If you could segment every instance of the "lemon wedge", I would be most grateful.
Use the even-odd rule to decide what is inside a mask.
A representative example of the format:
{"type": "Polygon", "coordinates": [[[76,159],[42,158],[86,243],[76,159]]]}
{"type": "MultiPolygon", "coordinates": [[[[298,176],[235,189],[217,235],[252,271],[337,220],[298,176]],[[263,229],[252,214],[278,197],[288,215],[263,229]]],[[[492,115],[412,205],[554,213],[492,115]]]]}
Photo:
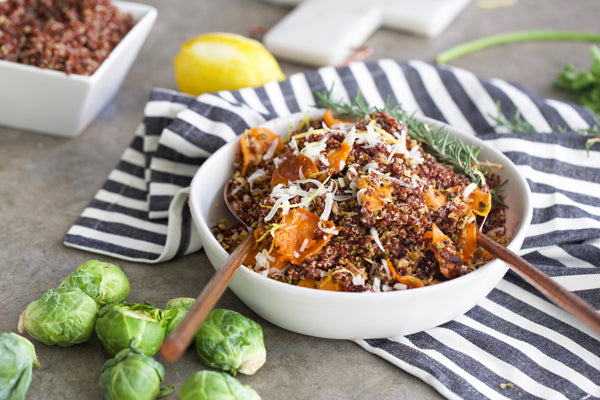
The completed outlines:
{"type": "Polygon", "coordinates": [[[212,33],[199,36],[184,43],[173,61],[174,65],[175,78],[180,91],[196,96],[205,93],[223,90],[235,90],[247,87],[257,87],[271,81],[280,81],[286,79],[278,63],[274,57],[259,41],[235,34],[227,33],[212,33]]]}

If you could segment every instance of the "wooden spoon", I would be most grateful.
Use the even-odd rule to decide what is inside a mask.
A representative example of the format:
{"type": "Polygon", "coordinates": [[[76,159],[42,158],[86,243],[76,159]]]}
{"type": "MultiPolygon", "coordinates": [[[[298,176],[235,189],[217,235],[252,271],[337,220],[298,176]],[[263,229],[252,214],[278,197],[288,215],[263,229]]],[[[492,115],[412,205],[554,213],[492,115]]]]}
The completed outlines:
{"type": "Polygon", "coordinates": [[[569,291],[524,259],[503,246],[494,241],[486,235],[479,231],[477,235],[477,244],[499,259],[507,263],[510,268],[554,303],[579,319],[600,335],[600,314],[589,304],[576,295],[569,291]]]}
{"type": "Polygon", "coordinates": [[[237,214],[234,207],[230,204],[228,196],[229,184],[227,184],[224,190],[224,200],[228,208],[235,217],[246,226],[248,230],[248,234],[240,244],[229,256],[224,263],[215,273],[201,292],[194,303],[181,321],[161,345],[160,352],[164,359],[172,362],[178,360],[190,344],[197,330],[224,292],[237,269],[242,264],[245,257],[255,244],[255,239],[252,231],[237,214]]]}

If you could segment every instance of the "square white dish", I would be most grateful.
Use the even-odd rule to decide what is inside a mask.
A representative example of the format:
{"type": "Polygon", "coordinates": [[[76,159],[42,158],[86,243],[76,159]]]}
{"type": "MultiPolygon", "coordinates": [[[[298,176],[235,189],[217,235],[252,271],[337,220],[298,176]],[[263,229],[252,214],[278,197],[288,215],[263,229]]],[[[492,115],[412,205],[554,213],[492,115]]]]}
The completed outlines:
{"type": "Polygon", "coordinates": [[[132,64],[151,29],[157,17],[157,10],[153,7],[137,3],[118,1],[112,3],[121,11],[132,15],[136,24],[133,27],[94,73],[89,76],[71,74],[3,60],[0,61],[0,125],[25,130],[71,138],[78,136],[97,115],[112,99],[120,87],[124,78],[132,64]]]}

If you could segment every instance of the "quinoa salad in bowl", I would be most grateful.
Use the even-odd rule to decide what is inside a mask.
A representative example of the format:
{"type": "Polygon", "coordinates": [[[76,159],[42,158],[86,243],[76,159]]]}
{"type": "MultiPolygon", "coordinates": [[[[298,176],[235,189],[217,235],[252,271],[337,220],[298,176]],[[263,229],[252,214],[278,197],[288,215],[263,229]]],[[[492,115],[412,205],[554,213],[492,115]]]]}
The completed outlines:
{"type": "Polygon", "coordinates": [[[252,310],[267,321],[293,332],[329,339],[370,339],[412,334],[440,325],[472,309],[496,286],[509,268],[503,261],[491,257],[476,244],[480,231],[514,252],[520,248],[532,218],[531,194],[527,183],[511,160],[484,141],[433,119],[414,117],[395,109],[373,109],[366,105],[353,114],[340,112],[333,104],[275,118],[240,132],[240,138],[224,145],[208,158],[197,171],[190,186],[189,206],[199,238],[214,269],[219,270],[238,244],[250,234],[256,242],[232,277],[228,287],[252,310]]]}
{"type": "Polygon", "coordinates": [[[278,281],[302,287],[348,292],[383,292],[419,288],[447,281],[467,274],[493,258],[476,243],[476,233],[479,228],[499,243],[506,244],[506,209],[497,190],[502,183],[492,167],[476,171],[472,178],[439,161],[409,136],[407,125],[386,112],[377,111],[358,119],[344,120],[335,117],[328,109],[321,118],[305,118],[283,138],[263,126],[245,130],[240,141],[240,151],[234,161],[235,172],[228,185],[227,200],[244,224],[231,224],[223,220],[213,227],[213,233],[223,248],[230,253],[248,233],[247,225],[255,238],[255,245],[243,264],[258,273],[278,281]]]}

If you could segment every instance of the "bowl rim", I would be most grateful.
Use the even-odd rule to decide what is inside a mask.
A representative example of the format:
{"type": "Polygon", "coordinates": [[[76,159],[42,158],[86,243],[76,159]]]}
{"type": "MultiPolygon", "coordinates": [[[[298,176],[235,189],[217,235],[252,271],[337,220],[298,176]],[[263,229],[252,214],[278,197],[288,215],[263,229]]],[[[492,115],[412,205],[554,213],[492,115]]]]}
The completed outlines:
{"type": "Polygon", "coordinates": [[[39,67],[34,65],[24,64],[17,62],[0,59],[0,69],[10,69],[21,70],[25,72],[39,74],[55,79],[66,79],[88,83],[98,80],[107,68],[111,61],[117,57],[115,54],[122,52],[129,44],[133,39],[135,31],[140,30],[139,26],[143,23],[154,20],[157,15],[157,9],[149,5],[127,1],[119,0],[111,0],[111,3],[121,11],[131,13],[135,22],[131,29],[127,33],[119,42],[91,75],[74,74],[68,74],[63,71],[39,67]],[[134,9],[139,15],[137,18],[133,13],[134,9]]]}
{"type": "MultiPolygon", "coordinates": [[[[441,290],[451,290],[453,286],[461,285],[467,280],[477,280],[478,276],[493,268],[503,268],[508,271],[508,266],[501,260],[495,258],[473,271],[462,276],[436,284],[407,290],[396,290],[384,292],[346,292],[322,290],[293,285],[275,280],[262,275],[242,265],[236,272],[241,274],[261,285],[267,285],[273,290],[283,291],[300,294],[311,297],[343,299],[353,299],[359,296],[366,296],[370,299],[382,297],[390,300],[396,297],[405,297],[421,295],[441,290]]],[[[444,128],[455,138],[464,139],[469,143],[491,152],[502,161],[503,166],[510,165],[517,177],[516,182],[517,188],[523,191],[525,202],[523,206],[523,217],[506,248],[516,251],[520,248],[532,218],[533,212],[531,201],[531,191],[526,181],[518,171],[516,165],[506,156],[476,136],[464,132],[446,123],[428,117],[418,116],[419,120],[444,128]]],[[[203,172],[210,168],[212,162],[219,159],[224,152],[236,151],[232,149],[238,145],[240,136],[224,145],[215,152],[203,163],[195,174],[190,185],[189,198],[190,211],[195,222],[196,228],[204,232],[209,239],[211,245],[223,256],[230,255],[221,246],[211,232],[211,228],[204,217],[198,198],[202,191],[197,188],[202,186],[200,179],[203,172]]],[[[323,113],[325,109],[312,107],[307,110],[282,116],[266,121],[258,126],[269,126],[275,124],[284,124],[291,125],[298,122],[305,116],[314,117],[323,113]]],[[[215,270],[221,267],[216,266],[211,262],[215,270]]]]}

